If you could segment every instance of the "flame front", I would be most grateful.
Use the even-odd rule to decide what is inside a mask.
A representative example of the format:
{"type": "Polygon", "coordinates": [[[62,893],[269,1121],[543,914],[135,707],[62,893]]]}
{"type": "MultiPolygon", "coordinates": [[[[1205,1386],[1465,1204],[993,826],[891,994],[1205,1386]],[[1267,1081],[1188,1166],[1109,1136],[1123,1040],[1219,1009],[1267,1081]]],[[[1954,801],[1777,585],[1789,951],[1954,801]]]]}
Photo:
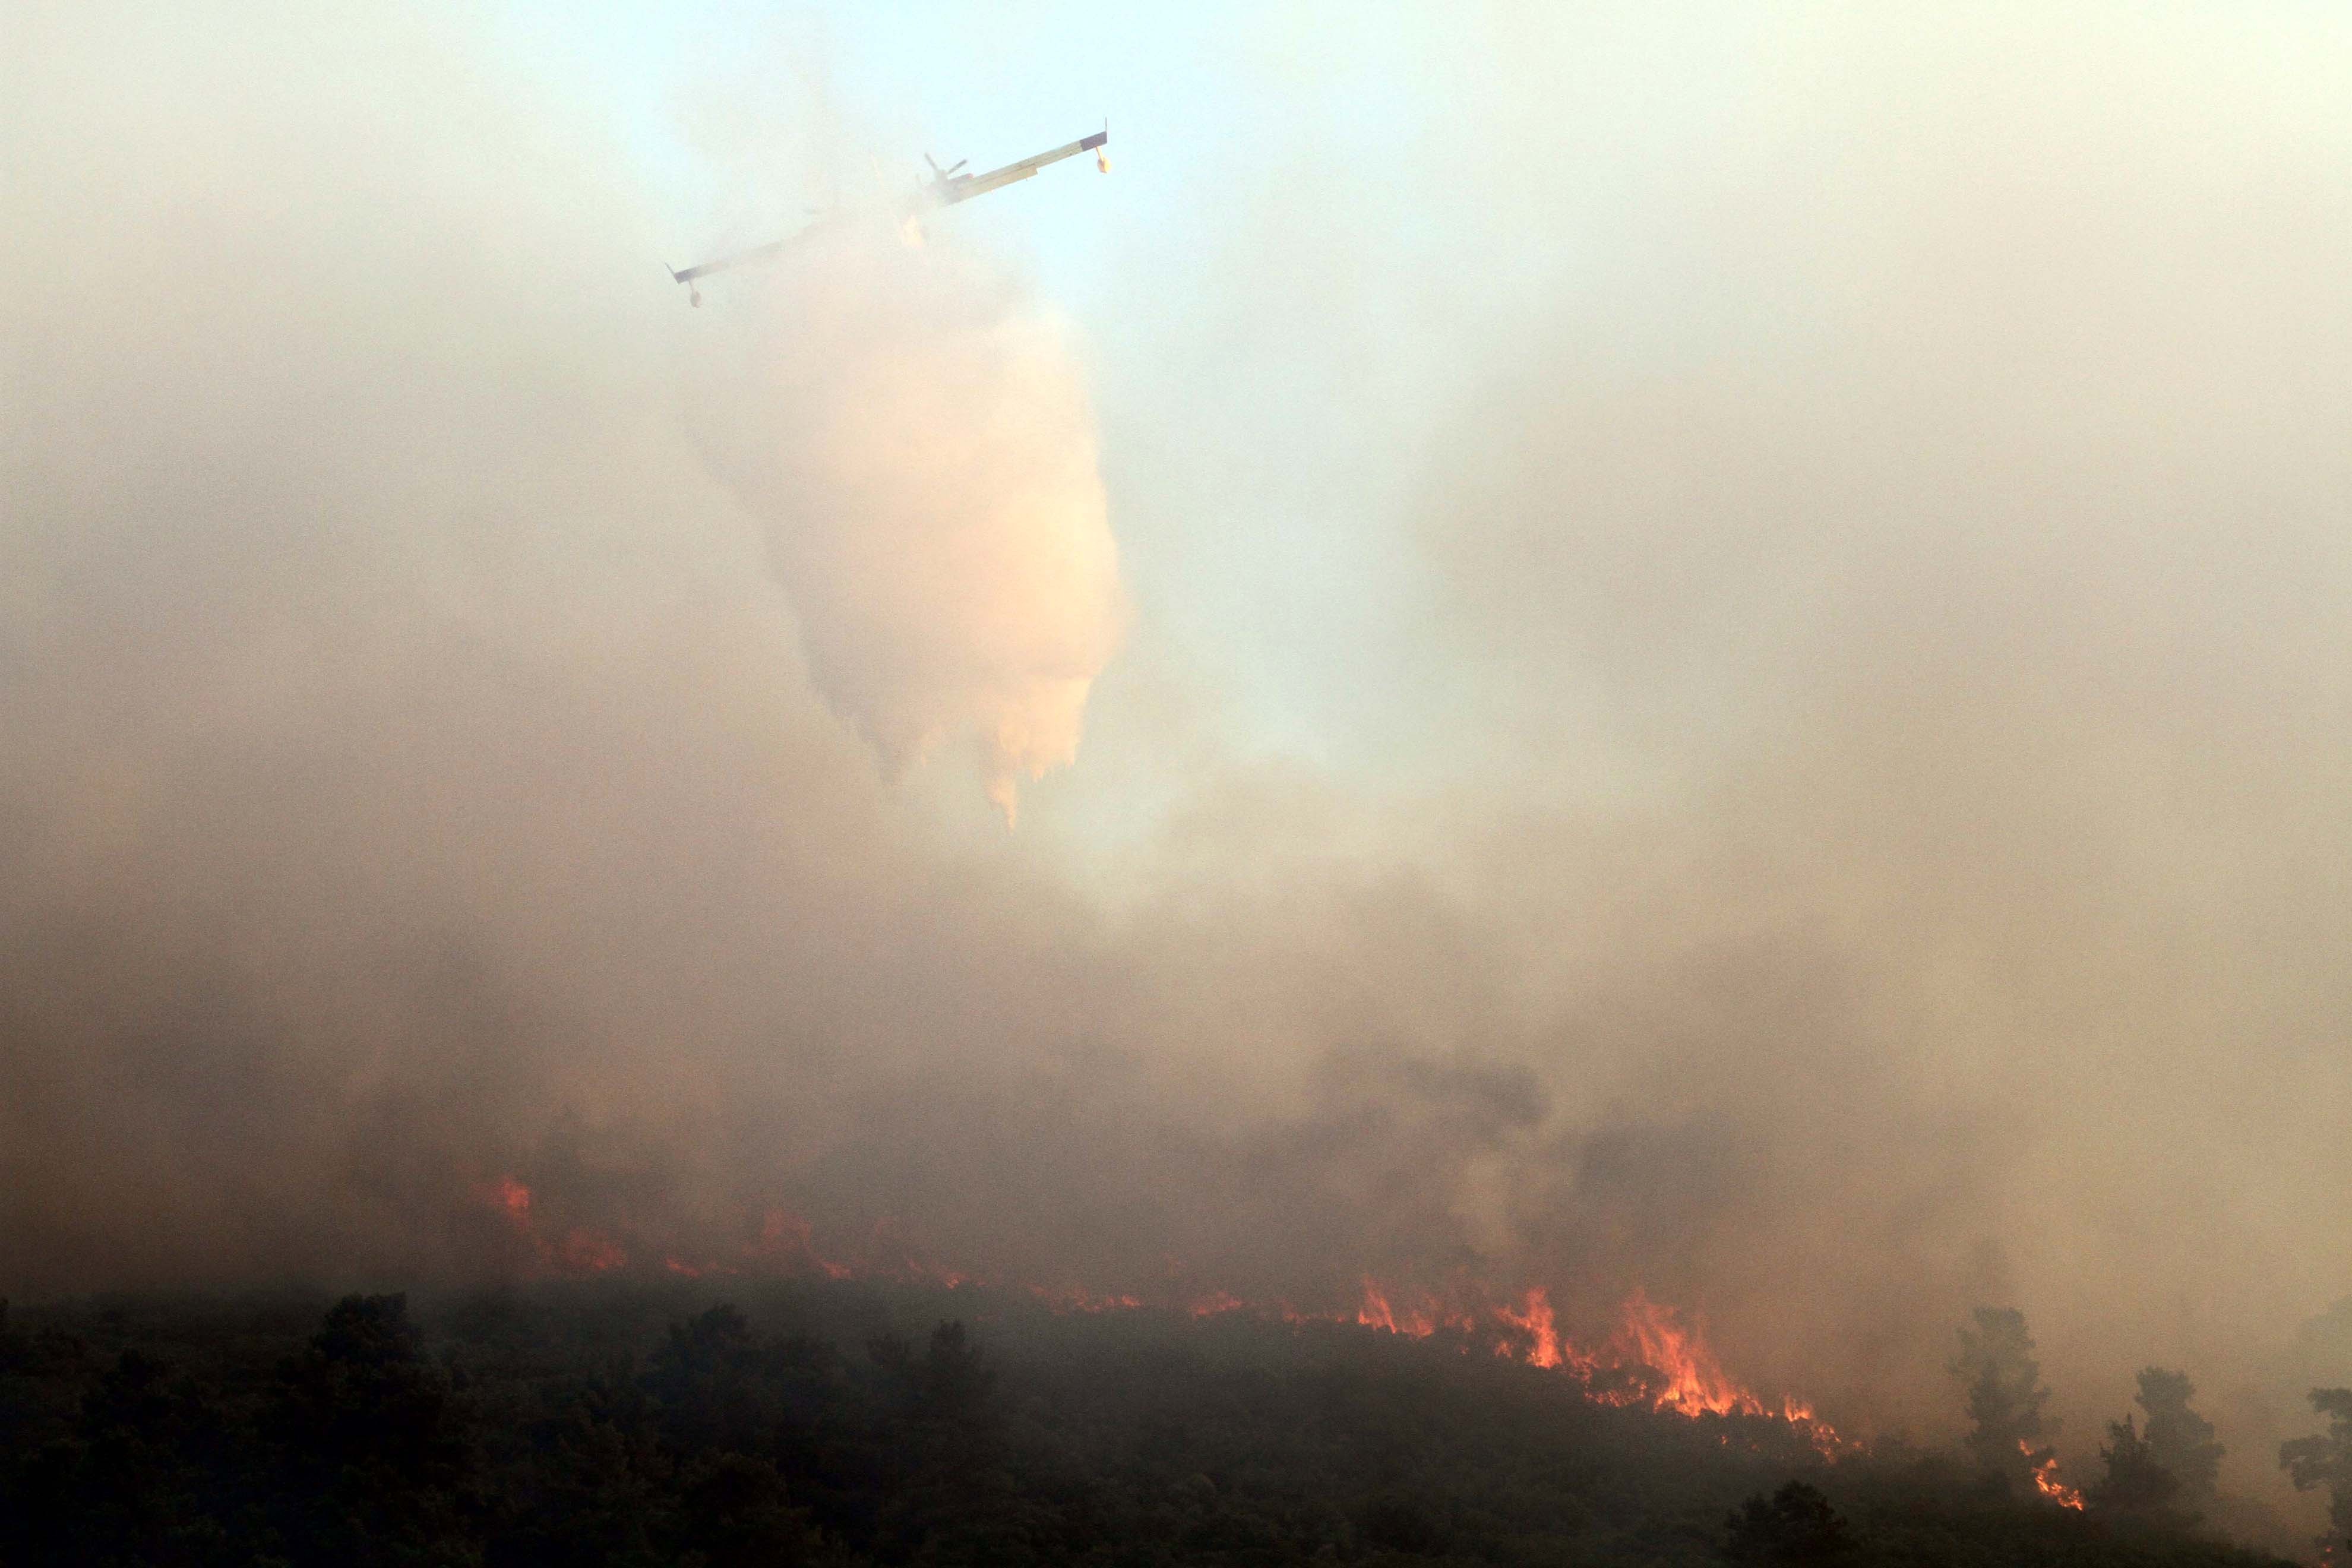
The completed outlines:
{"type": "MultiPolygon", "coordinates": [[[[887,1279],[946,1289],[984,1288],[1021,1291],[1054,1311],[1095,1314],[1164,1308],[1202,1319],[1238,1312],[1289,1322],[1349,1325],[1413,1339],[1455,1336],[1463,1346],[1580,1379],[1587,1397],[1607,1405],[1643,1406],[1688,1416],[1749,1417],[1785,1423],[1828,1458],[1855,1448],[1794,1395],[1769,1404],[1729,1376],[1706,1343],[1698,1323],[1637,1289],[1622,1305],[1616,1326],[1594,1349],[1580,1347],[1561,1331],[1549,1290],[1539,1284],[1508,1295],[1465,1279],[1444,1292],[1399,1288],[1365,1276],[1353,1310],[1302,1311],[1286,1302],[1253,1302],[1224,1289],[1099,1290],[1076,1282],[1007,1281],[927,1258],[890,1221],[877,1223],[864,1241],[821,1248],[815,1226],[791,1209],[774,1207],[760,1215],[755,1232],[730,1256],[694,1256],[671,1248],[648,1253],[673,1277],[694,1279],[761,1272],[813,1275],[832,1280],[887,1279]]],[[[611,1272],[630,1267],[632,1255],[621,1238],[593,1227],[554,1226],[527,1184],[509,1174],[480,1188],[481,1199],[528,1243],[530,1261],[542,1272],[576,1275],[611,1272]]],[[[2081,1507],[2080,1494],[2056,1481],[2054,1458],[2035,1468],[2036,1487],[2067,1507],[2081,1507]]],[[[1171,1283],[1184,1272],[1171,1259],[1171,1283]]]]}
{"type": "Polygon", "coordinates": [[[2035,1450],[2029,1440],[2021,1438],[2018,1447],[2030,1464],[2034,1486],[2041,1494],[2068,1510],[2083,1510],[2084,1504],[2080,1489],[2065,1485],[2057,1478],[2058,1462],[2054,1452],[2042,1451],[2037,1460],[2035,1450]]]}
{"type": "Polygon", "coordinates": [[[1651,1398],[1654,1406],[1691,1415],[1772,1415],[1759,1399],[1730,1380],[1699,1336],[1680,1322],[1673,1310],[1652,1302],[1638,1289],[1626,1304],[1623,1319],[1611,1343],[1615,1365],[1650,1369],[1663,1381],[1651,1398]]]}
{"type": "Polygon", "coordinates": [[[627,1268],[630,1256],[616,1239],[603,1231],[589,1226],[554,1227],[541,1226],[531,1188],[509,1173],[490,1184],[482,1192],[487,1204],[504,1216],[514,1233],[528,1245],[538,1266],[544,1270],[573,1275],[608,1273],[627,1268]]]}
{"type": "Polygon", "coordinates": [[[852,1271],[849,1266],[820,1258],[814,1246],[814,1228],[807,1220],[782,1208],[770,1209],[762,1217],[759,1251],[787,1260],[803,1263],[833,1279],[847,1279],[852,1271]]]}
{"type": "MultiPolygon", "coordinates": [[[[1563,1357],[1548,1292],[1539,1286],[1528,1290],[1523,1308],[1517,1312],[1507,1306],[1497,1308],[1497,1315],[1527,1336],[1527,1349],[1521,1357],[1529,1364],[1547,1369],[1560,1367],[1563,1357]]],[[[1498,1353],[1512,1354],[1514,1348],[1512,1342],[1505,1340],[1496,1346],[1498,1353]]]]}

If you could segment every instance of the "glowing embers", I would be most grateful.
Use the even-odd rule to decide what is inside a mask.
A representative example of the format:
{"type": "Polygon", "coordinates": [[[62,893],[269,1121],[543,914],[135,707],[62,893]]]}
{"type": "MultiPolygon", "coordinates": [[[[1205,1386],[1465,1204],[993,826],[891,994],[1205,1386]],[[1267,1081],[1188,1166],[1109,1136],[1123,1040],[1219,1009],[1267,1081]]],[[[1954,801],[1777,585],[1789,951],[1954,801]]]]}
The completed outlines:
{"type": "Polygon", "coordinates": [[[494,1203],[520,1224],[528,1222],[532,1202],[530,1189],[510,1175],[500,1178],[492,1190],[494,1203]]]}

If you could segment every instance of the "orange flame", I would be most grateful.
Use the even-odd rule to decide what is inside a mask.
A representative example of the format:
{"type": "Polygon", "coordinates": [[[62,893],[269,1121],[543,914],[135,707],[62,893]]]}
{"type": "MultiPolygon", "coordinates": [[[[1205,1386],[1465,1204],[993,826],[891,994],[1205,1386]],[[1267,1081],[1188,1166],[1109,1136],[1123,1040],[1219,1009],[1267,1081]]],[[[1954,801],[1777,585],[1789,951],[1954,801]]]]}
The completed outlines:
{"type": "MultiPolygon", "coordinates": [[[[1497,1316],[1527,1335],[1530,1344],[1522,1359],[1539,1368],[1558,1368],[1562,1363],[1560,1345],[1547,1289],[1537,1286],[1528,1291],[1522,1310],[1516,1312],[1507,1306],[1496,1308],[1497,1316]]],[[[1508,1341],[1496,1347],[1504,1353],[1510,1353],[1513,1348],[1508,1341]]]]}
{"type": "Polygon", "coordinates": [[[2057,1477],[2058,1461],[2053,1452],[2045,1451],[2039,1459],[2029,1440],[2021,1438],[2018,1446],[2031,1465],[2032,1479],[2037,1490],[2061,1506],[2080,1511],[2085,1506],[2080,1490],[2065,1485],[2057,1477]]]}
{"type": "Polygon", "coordinates": [[[583,1227],[572,1229],[565,1237],[558,1255],[565,1268],[576,1273],[604,1273],[625,1268],[629,1260],[625,1250],[610,1237],[583,1227]]]}
{"type": "Polygon", "coordinates": [[[1055,1288],[1034,1285],[1027,1288],[1032,1296],[1056,1310],[1097,1314],[1108,1311],[1139,1310],[1145,1305],[1140,1299],[1131,1294],[1098,1295],[1077,1286],[1055,1288]]]}
{"type": "MultiPolygon", "coordinates": [[[[1428,1338],[1444,1330],[1471,1332],[1477,1329],[1476,1316],[1426,1292],[1418,1299],[1402,1305],[1392,1304],[1391,1292],[1368,1277],[1362,1280],[1362,1301],[1351,1319],[1342,1315],[1335,1319],[1412,1338],[1428,1338]]],[[[1285,1305],[1281,1314],[1286,1321],[1311,1321],[1319,1314],[1300,1314],[1285,1305]]]]}
{"type": "Polygon", "coordinates": [[[534,1211],[534,1194],[529,1186],[512,1174],[506,1174],[479,1191],[488,1205],[501,1214],[530,1246],[532,1255],[541,1267],[575,1274],[604,1273],[625,1267],[629,1259],[625,1251],[610,1235],[586,1227],[573,1227],[553,1241],[542,1230],[534,1211]]]}
{"type": "Polygon", "coordinates": [[[788,1261],[804,1264],[833,1279],[846,1279],[853,1272],[852,1267],[820,1257],[814,1245],[814,1228],[807,1220],[784,1208],[771,1208],[762,1217],[761,1238],[752,1250],[758,1254],[779,1257],[788,1261]]]}
{"type": "Polygon", "coordinates": [[[1541,1286],[1528,1289],[1517,1303],[1491,1300],[1471,1312],[1428,1294],[1410,1299],[1368,1277],[1361,1283],[1361,1302],[1352,1312],[1307,1313],[1283,1303],[1276,1313],[1285,1322],[1337,1321],[1415,1338],[1429,1338],[1444,1329],[1479,1334],[1483,1323],[1497,1355],[1577,1376],[1591,1384],[1603,1373],[1623,1374],[1624,1381],[1588,1389],[1589,1397],[1616,1405],[1642,1405],[1690,1416],[1749,1416],[1784,1422],[1829,1459],[1858,1447],[1819,1417],[1811,1405],[1790,1394],[1770,1405],[1726,1373],[1695,1325],[1686,1326],[1672,1309],[1652,1301],[1638,1289],[1624,1304],[1619,1326],[1597,1352],[1580,1349],[1561,1336],[1548,1293],[1541,1286]]]}
{"type": "Polygon", "coordinates": [[[1616,1354],[1615,1364],[1647,1369],[1664,1381],[1652,1398],[1654,1406],[1690,1415],[1769,1415],[1760,1400],[1728,1378],[1696,1331],[1683,1327],[1673,1310],[1652,1302],[1638,1289],[1625,1305],[1623,1318],[1609,1346],[1616,1354]]]}
{"type": "MultiPolygon", "coordinates": [[[[1081,1285],[1012,1284],[1055,1311],[1097,1313],[1167,1308],[1199,1318],[1243,1310],[1286,1322],[1346,1324],[1415,1339],[1458,1333],[1463,1351],[1485,1344],[1499,1356],[1580,1379],[1589,1398],[1618,1405],[1641,1405],[1689,1416],[1747,1416],[1782,1422],[1831,1459],[1856,1448],[1793,1394],[1769,1405],[1729,1376],[1705,1341],[1700,1325],[1637,1290],[1624,1302],[1617,1326],[1596,1350],[1582,1348],[1561,1332],[1549,1290],[1537,1285],[1510,1297],[1463,1279],[1444,1292],[1405,1290],[1365,1276],[1353,1310],[1303,1311],[1284,1301],[1253,1303],[1228,1291],[1169,1289],[1152,1297],[1133,1290],[1098,1291],[1081,1285]]],[[[814,1225],[788,1208],[773,1207],[761,1215],[757,1237],[729,1258],[659,1253],[663,1271],[692,1280],[759,1266],[833,1279],[890,1279],[954,1289],[996,1282],[923,1258],[887,1218],[843,1258],[821,1247],[814,1225]]],[[[528,1238],[539,1268],[572,1274],[598,1274],[629,1268],[631,1255],[618,1239],[601,1230],[574,1226],[553,1237],[528,1184],[509,1174],[480,1189],[482,1200],[528,1238]]],[[[2035,1468],[2036,1487],[2067,1507],[2081,1508],[2080,1494],[2056,1481],[2054,1458],[2035,1468]]],[[[1181,1267],[1170,1259],[1171,1283],[1181,1279],[1181,1267]]]]}

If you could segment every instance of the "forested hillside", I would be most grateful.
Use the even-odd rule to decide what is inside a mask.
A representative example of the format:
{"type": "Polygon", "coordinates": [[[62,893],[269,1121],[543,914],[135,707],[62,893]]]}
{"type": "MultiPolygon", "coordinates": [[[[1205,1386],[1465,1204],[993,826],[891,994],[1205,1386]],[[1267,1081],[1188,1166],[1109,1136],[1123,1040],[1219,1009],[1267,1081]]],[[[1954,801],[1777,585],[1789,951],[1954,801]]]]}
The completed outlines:
{"type": "Polygon", "coordinates": [[[1887,1447],[1829,1461],[1787,1423],[1755,1416],[1689,1416],[1588,1401],[1576,1380],[1452,1345],[1338,1326],[1150,1312],[1060,1313],[971,1293],[772,1284],[719,1295],[701,1287],[600,1282],[477,1297],[99,1301],[16,1313],[0,1331],[0,1464],[5,1467],[5,1563],[768,1564],[776,1563],[1574,1563],[2254,1564],[2277,1560],[2202,1539],[2179,1508],[2057,1506],[1965,1458],[1887,1447]]]}

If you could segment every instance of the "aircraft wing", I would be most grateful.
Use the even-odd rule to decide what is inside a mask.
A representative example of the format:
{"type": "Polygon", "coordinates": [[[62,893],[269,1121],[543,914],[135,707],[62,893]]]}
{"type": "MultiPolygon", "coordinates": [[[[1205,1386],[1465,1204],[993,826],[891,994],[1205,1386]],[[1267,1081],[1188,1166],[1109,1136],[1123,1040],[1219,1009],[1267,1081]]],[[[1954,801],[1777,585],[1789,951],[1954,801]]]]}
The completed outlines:
{"type": "MultiPolygon", "coordinates": [[[[911,198],[916,211],[926,202],[943,205],[955,204],[1033,176],[1043,167],[1086,152],[1097,151],[1098,166],[1108,171],[1108,156],[1099,151],[1108,142],[1107,124],[1104,131],[981,175],[950,174],[940,177],[911,198]]],[[[698,279],[743,265],[772,259],[840,220],[837,216],[822,218],[783,239],[670,272],[674,281],[689,287],[689,303],[700,304],[698,279]]]]}
{"type": "Polygon", "coordinates": [[[832,226],[840,220],[837,216],[828,216],[782,239],[670,272],[674,281],[688,286],[690,303],[699,305],[699,292],[694,286],[698,279],[743,265],[772,259],[803,243],[814,235],[832,226]]]}
{"type": "Polygon", "coordinates": [[[981,174],[951,177],[939,190],[938,199],[941,205],[952,205],[1033,176],[1042,168],[1061,160],[1100,148],[1108,142],[1107,130],[1058,148],[981,174]]]}

